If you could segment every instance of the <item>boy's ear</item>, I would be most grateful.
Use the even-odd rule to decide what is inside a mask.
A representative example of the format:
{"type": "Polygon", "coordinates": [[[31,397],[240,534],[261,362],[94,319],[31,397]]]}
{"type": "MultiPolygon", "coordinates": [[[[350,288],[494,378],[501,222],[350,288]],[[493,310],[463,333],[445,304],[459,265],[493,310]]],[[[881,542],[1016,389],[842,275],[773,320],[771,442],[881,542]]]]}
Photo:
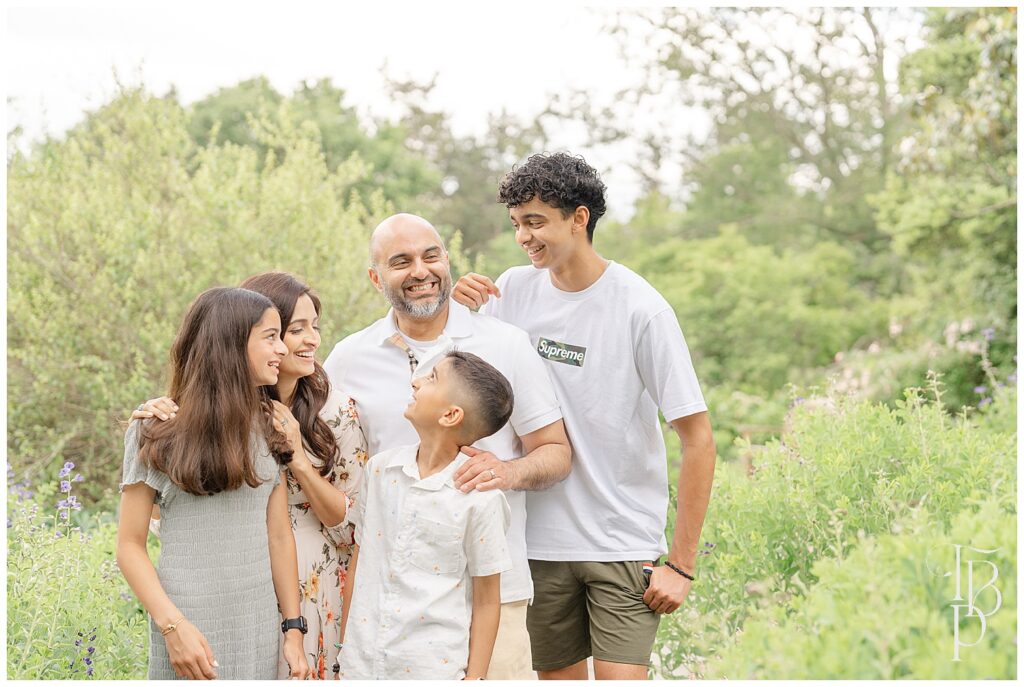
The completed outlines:
{"type": "Polygon", "coordinates": [[[461,426],[465,415],[463,410],[460,406],[454,405],[450,405],[446,410],[443,415],[439,418],[438,423],[443,427],[447,429],[452,429],[461,426]]]}

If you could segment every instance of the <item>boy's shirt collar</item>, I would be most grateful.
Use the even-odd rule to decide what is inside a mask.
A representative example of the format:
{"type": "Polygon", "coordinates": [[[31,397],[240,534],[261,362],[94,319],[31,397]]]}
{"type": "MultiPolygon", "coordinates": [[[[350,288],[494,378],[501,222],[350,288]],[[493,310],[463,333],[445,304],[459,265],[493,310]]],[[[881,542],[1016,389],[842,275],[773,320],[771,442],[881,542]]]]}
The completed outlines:
{"type": "Polygon", "coordinates": [[[462,464],[468,460],[469,456],[460,451],[448,466],[426,478],[421,479],[416,459],[418,446],[409,451],[398,451],[384,467],[388,469],[400,467],[402,472],[414,480],[411,486],[430,491],[439,491],[444,485],[455,489],[453,477],[454,473],[462,464]]]}

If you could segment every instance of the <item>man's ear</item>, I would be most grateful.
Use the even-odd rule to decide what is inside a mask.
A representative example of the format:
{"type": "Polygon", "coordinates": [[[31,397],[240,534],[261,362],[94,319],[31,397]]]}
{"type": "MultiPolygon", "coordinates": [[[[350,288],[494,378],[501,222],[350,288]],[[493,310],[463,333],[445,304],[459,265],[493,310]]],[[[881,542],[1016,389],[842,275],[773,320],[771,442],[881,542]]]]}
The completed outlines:
{"type": "Polygon", "coordinates": [[[378,291],[379,292],[383,293],[383,288],[381,283],[381,279],[376,267],[372,266],[368,268],[368,275],[371,282],[378,291]]]}
{"type": "Polygon", "coordinates": [[[573,214],[573,225],[572,229],[574,233],[579,232],[587,233],[586,232],[590,214],[589,209],[585,206],[582,205],[577,207],[573,214]]]}
{"type": "Polygon", "coordinates": [[[461,426],[464,420],[465,415],[463,410],[460,406],[452,405],[447,408],[445,412],[438,421],[438,424],[447,429],[457,428],[461,426]]]}

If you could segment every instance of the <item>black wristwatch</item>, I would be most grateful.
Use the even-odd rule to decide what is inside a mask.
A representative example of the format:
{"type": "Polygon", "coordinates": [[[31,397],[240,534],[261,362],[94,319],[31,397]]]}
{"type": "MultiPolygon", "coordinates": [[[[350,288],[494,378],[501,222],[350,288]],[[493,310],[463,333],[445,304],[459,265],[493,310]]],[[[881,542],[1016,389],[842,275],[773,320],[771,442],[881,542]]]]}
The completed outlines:
{"type": "Polygon", "coordinates": [[[308,633],[308,628],[306,620],[302,615],[296,618],[286,619],[282,622],[281,627],[282,633],[286,633],[288,630],[297,629],[304,635],[308,633]]]}

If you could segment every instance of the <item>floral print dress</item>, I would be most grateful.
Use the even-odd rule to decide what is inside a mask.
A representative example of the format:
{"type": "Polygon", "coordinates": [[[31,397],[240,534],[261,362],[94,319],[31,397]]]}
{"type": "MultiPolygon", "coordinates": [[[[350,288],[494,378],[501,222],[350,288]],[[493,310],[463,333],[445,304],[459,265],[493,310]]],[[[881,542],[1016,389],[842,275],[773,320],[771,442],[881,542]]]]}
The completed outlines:
{"type": "MultiPolygon", "coordinates": [[[[325,478],[348,497],[348,512],[341,523],[333,527],[323,525],[312,508],[299,484],[290,471],[285,471],[288,493],[289,512],[295,539],[301,595],[301,613],[308,623],[308,632],[304,637],[304,649],[312,670],[311,679],[330,679],[334,677],[332,670],[339,651],[336,645],[339,641],[342,593],[354,541],[355,522],[347,514],[356,515],[355,502],[359,499],[367,457],[367,445],[352,398],[333,390],[320,414],[332,429],[340,450],[334,469],[325,478]]],[[[287,678],[289,672],[282,655],[279,661],[278,679],[287,678]]],[[[321,464],[315,456],[309,455],[316,468],[321,464]]]]}

